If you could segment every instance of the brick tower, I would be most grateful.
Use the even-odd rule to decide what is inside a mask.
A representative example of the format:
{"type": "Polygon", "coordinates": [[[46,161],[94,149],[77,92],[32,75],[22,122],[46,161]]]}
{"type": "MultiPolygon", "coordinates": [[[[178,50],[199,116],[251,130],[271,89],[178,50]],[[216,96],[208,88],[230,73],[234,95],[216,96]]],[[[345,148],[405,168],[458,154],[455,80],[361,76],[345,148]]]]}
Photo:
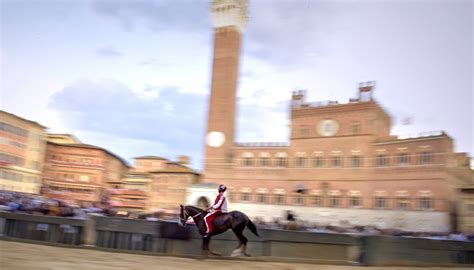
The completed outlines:
{"type": "Polygon", "coordinates": [[[205,159],[204,164],[205,181],[212,182],[213,175],[217,176],[219,171],[226,169],[232,161],[232,149],[234,141],[236,106],[236,95],[241,36],[244,27],[247,21],[247,0],[213,0],[211,7],[211,11],[214,29],[214,50],[212,72],[211,94],[209,99],[208,122],[206,137],[205,159]]]}

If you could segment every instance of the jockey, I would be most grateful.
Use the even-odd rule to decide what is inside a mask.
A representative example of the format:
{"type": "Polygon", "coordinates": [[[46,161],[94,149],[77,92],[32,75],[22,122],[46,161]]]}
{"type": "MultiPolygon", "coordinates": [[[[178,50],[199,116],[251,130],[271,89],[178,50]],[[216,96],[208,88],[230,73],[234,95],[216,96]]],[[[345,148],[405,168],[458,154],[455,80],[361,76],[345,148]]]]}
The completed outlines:
{"type": "Polygon", "coordinates": [[[207,209],[208,212],[204,219],[206,226],[206,233],[205,237],[209,237],[209,236],[212,232],[212,221],[217,214],[223,212],[227,212],[227,202],[224,193],[226,190],[226,186],[222,184],[218,186],[218,190],[219,194],[217,196],[213,205],[207,209]]]}

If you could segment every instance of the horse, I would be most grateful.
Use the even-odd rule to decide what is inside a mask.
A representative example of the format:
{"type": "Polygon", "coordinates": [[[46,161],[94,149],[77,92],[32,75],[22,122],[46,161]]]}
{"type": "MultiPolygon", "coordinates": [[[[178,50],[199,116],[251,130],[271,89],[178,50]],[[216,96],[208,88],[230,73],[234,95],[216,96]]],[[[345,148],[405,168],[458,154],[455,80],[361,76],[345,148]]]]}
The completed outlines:
{"type": "Polygon", "coordinates": [[[219,257],[221,254],[214,252],[209,249],[210,237],[211,236],[220,234],[232,228],[232,230],[239,240],[239,245],[231,254],[232,257],[240,255],[242,253],[246,256],[250,256],[246,251],[247,239],[243,234],[243,230],[247,227],[250,231],[258,237],[260,237],[257,231],[255,224],[243,213],[239,211],[233,211],[226,213],[219,213],[212,222],[213,224],[213,231],[209,237],[204,237],[206,234],[206,226],[204,218],[207,212],[197,207],[186,205],[187,206],[180,205],[180,218],[179,223],[181,226],[185,226],[188,219],[190,216],[194,221],[194,222],[197,227],[199,232],[203,237],[203,242],[202,247],[203,251],[207,256],[210,253],[219,257]]]}

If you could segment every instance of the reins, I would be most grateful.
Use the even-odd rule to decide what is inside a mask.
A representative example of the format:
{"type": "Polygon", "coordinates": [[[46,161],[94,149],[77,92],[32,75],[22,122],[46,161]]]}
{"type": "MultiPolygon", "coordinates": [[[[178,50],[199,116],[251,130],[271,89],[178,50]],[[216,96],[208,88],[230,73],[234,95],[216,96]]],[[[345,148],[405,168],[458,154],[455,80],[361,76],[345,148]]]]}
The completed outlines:
{"type": "Polygon", "coordinates": [[[186,208],[185,206],[184,209],[186,213],[188,216],[189,217],[193,218],[193,219],[201,215],[203,212],[199,212],[199,213],[193,216],[189,215],[189,213],[187,209],[186,208]]]}

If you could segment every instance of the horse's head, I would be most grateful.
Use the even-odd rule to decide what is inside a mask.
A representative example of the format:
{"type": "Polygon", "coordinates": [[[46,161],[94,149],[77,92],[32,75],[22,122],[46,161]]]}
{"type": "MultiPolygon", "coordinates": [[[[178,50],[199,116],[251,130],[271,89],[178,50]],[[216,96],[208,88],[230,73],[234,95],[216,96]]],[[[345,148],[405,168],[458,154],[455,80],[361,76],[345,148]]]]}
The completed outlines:
{"type": "Polygon", "coordinates": [[[186,224],[188,217],[189,219],[189,214],[187,213],[186,206],[180,205],[180,215],[178,224],[184,227],[186,224]]]}

